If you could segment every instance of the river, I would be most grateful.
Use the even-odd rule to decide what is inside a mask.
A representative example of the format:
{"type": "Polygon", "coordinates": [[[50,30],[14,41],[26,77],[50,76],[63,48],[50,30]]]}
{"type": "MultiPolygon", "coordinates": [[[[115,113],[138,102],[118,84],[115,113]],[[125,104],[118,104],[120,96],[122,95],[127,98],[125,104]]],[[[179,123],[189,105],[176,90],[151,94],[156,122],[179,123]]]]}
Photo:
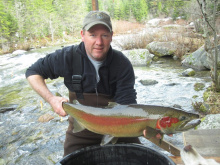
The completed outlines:
{"type": "MultiPolygon", "coordinates": [[[[67,117],[61,118],[53,112],[50,106],[39,96],[31,89],[25,78],[25,72],[28,66],[29,66],[39,58],[61,47],[44,48],[31,51],[17,55],[9,54],[0,56],[0,137],[0,164],[15,165],[13,164],[23,165],[27,164],[28,165],[43,164],[52,165],[61,159],[63,155],[63,145],[65,138],[65,134],[68,124],[67,117]],[[38,122],[39,117],[46,114],[53,118],[53,119],[48,122],[38,122]]],[[[209,71],[204,71],[196,72],[196,75],[192,77],[186,77],[182,76],[182,72],[187,68],[182,68],[180,61],[175,61],[171,58],[161,58],[159,62],[153,63],[148,67],[134,67],[136,77],[135,88],[137,92],[137,102],[141,104],[145,104],[169,106],[177,106],[187,111],[193,111],[192,102],[198,101],[202,101],[202,96],[206,87],[210,86],[211,82],[209,71]],[[154,85],[144,86],[139,82],[144,79],[152,79],[157,81],[158,83],[154,85]],[[195,83],[202,83],[206,86],[203,90],[197,91],[193,88],[195,83]]],[[[47,81],[48,86],[53,93],[58,92],[67,97],[68,95],[67,90],[62,83],[63,79],[60,78],[54,81],[48,80],[47,81]]],[[[206,122],[205,120],[199,129],[207,128],[211,129],[216,128],[220,128],[219,116],[215,115],[209,115],[206,122]],[[214,124],[212,120],[217,120],[214,124]]],[[[175,134],[173,138],[165,137],[170,142],[181,148],[183,147],[182,134],[175,134]]],[[[143,144],[159,150],[161,149],[143,138],[140,138],[143,144]]],[[[161,150],[162,152],[167,153],[161,150]]]]}

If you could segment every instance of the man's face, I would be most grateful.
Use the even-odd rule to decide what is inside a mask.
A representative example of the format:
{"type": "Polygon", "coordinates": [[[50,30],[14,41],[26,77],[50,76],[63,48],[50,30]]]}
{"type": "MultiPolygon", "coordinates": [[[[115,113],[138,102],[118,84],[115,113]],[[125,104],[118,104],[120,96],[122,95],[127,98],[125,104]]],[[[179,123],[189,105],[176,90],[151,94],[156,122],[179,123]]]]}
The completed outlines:
{"type": "Polygon", "coordinates": [[[101,61],[105,59],[107,55],[108,49],[109,51],[111,40],[112,42],[112,37],[113,33],[109,31],[107,27],[103,25],[99,24],[94,26],[87,31],[83,31],[82,29],[81,33],[82,41],[84,42],[85,46],[86,53],[93,59],[97,61],[101,61]]]}

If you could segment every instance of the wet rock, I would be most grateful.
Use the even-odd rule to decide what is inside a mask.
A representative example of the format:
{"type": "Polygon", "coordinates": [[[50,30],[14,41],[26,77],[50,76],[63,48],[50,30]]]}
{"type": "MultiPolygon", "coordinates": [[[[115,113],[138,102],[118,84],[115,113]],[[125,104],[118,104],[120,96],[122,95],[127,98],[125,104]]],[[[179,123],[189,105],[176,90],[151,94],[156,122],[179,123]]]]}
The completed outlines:
{"type": "MultiPolygon", "coordinates": [[[[204,46],[201,47],[197,50],[191,54],[184,56],[185,59],[182,61],[182,65],[188,67],[190,67],[197,70],[205,70],[210,69],[210,65],[211,67],[212,65],[211,61],[207,55],[207,53],[204,48],[204,46]]],[[[220,53],[220,44],[218,47],[219,52],[217,53],[220,53]]],[[[218,63],[220,63],[220,58],[218,58],[218,63]]],[[[213,52],[214,54],[214,49],[213,52]]]]}
{"type": "Polygon", "coordinates": [[[133,66],[144,66],[148,65],[146,66],[150,65],[154,56],[154,55],[150,53],[147,49],[135,49],[131,50],[127,50],[123,51],[123,53],[131,62],[133,66]]]}
{"type": "Polygon", "coordinates": [[[20,55],[26,53],[28,51],[22,50],[17,50],[12,53],[14,55],[20,55]]]}
{"type": "Polygon", "coordinates": [[[173,82],[173,83],[166,84],[166,86],[171,86],[180,85],[180,83],[173,82]]]}
{"type": "Polygon", "coordinates": [[[189,68],[185,70],[182,74],[183,76],[190,77],[195,75],[195,71],[191,68],[189,68]]]}
{"type": "Polygon", "coordinates": [[[4,159],[0,158],[0,164],[2,164],[2,165],[6,163],[4,159]]]}
{"type": "Polygon", "coordinates": [[[3,112],[11,111],[15,110],[18,106],[17,104],[11,104],[9,105],[5,105],[2,107],[0,107],[0,113],[5,113],[3,112]]]}
{"type": "Polygon", "coordinates": [[[173,107],[175,108],[182,109],[182,107],[180,105],[176,104],[174,104],[173,107]]]}
{"type": "Polygon", "coordinates": [[[24,144],[19,147],[19,150],[25,152],[31,153],[38,149],[39,148],[36,144],[32,143],[28,143],[30,144],[24,144]]]}
{"type": "Polygon", "coordinates": [[[216,115],[208,114],[210,115],[206,115],[205,118],[198,127],[198,129],[202,128],[203,129],[218,129],[220,126],[220,114],[214,114],[216,115]],[[213,122],[214,121],[216,122],[213,122]]]}
{"type": "Polygon", "coordinates": [[[144,80],[140,80],[141,84],[146,86],[150,85],[154,85],[158,83],[158,81],[150,79],[146,79],[144,80]]]}
{"type": "Polygon", "coordinates": [[[45,156],[44,155],[40,155],[36,154],[38,155],[32,155],[24,157],[21,157],[23,158],[19,161],[19,165],[27,164],[28,163],[26,162],[30,162],[28,164],[36,165],[52,165],[52,162],[48,161],[50,160],[45,159],[45,156]]]}
{"type": "Polygon", "coordinates": [[[55,117],[49,114],[45,114],[41,116],[40,116],[38,120],[40,122],[47,122],[55,118],[55,117]]]}
{"type": "Polygon", "coordinates": [[[161,57],[166,56],[170,56],[174,55],[174,54],[177,49],[177,45],[173,42],[151,42],[151,43],[147,45],[147,48],[150,52],[151,53],[157,56],[161,57]]]}
{"type": "Polygon", "coordinates": [[[203,83],[195,83],[194,86],[194,90],[196,91],[200,91],[204,89],[205,88],[205,84],[203,83]]]}

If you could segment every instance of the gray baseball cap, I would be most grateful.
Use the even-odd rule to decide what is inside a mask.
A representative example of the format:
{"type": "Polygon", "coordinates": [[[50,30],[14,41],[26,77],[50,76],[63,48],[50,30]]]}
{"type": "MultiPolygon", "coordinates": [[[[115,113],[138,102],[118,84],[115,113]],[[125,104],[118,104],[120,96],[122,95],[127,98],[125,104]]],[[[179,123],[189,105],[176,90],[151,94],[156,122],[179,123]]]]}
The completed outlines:
{"type": "Polygon", "coordinates": [[[99,24],[103,24],[104,25],[108,28],[111,33],[112,31],[112,26],[110,16],[106,13],[102,11],[90,11],[86,16],[84,19],[83,24],[83,29],[87,30],[87,31],[92,27],[95,25],[99,24]]]}

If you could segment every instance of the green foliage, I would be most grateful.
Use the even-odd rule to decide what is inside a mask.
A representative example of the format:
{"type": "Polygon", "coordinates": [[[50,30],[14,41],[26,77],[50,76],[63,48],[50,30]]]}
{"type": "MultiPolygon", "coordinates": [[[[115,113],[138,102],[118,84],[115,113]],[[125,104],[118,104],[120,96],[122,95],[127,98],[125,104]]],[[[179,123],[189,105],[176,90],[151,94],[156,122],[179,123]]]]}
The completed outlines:
{"type": "Polygon", "coordinates": [[[91,11],[92,11],[92,0],[85,0],[86,6],[86,8],[88,12],[91,11]]]}
{"type": "MultiPolygon", "coordinates": [[[[64,32],[66,34],[74,35],[75,33],[79,33],[82,23],[84,17],[87,12],[92,10],[92,0],[86,0],[82,1],[76,0],[11,0],[0,0],[0,32],[1,42],[0,48],[4,43],[11,43],[23,40],[24,41],[28,40],[32,41],[43,38],[47,41],[49,39],[53,41],[55,37],[63,37],[64,32]]],[[[144,22],[148,18],[150,14],[154,16],[164,15],[167,16],[171,16],[175,19],[176,17],[184,15],[184,12],[180,8],[185,5],[185,1],[177,0],[99,0],[99,9],[108,12],[113,19],[122,20],[135,20],[139,22],[144,22]]]]}
{"type": "Polygon", "coordinates": [[[147,17],[148,12],[148,8],[146,3],[145,0],[138,0],[140,1],[135,1],[134,8],[134,15],[137,21],[141,22],[141,21],[147,17]]]}
{"type": "Polygon", "coordinates": [[[0,0],[0,35],[2,42],[1,43],[2,45],[7,42],[22,41],[28,40],[30,41],[43,38],[46,40],[49,39],[53,41],[55,37],[62,37],[64,33],[73,34],[77,31],[79,33],[84,15],[88,12],[84,9],[86,9],[86,5],[80,1],[76,0],[15,0],[0,0]],[[16,38],[15,33],[17,36],[16,38]],[[3,41],[4,37],[4,43],[3,41]]]}
{"type": "Polygon", "coordinates": [[[102,0],[104,1],[99,1],[99,6],[100,10],[103,10],[109,12],[113,19],[120,20],[128,20],[134,18],[138,21],[140,22],[147,18],[148,12],[148,8],[147,4],[145,0],[102,0]]]}
{"type": "Polygon", "coordinates": [[[9,40],[10,40],[10,37],[14,34],[15,34],[16,31],[18,27],[16,20],[5,8],[3,3],[1,1],[0,4],[0,36],[9,40]]]}
{"type": "Polygon", "coordinates": [[[166,16],[170,16],[174,19],[175,19],[180,16],[185,16],[185,14],[182,8],[187,4],[187,1],[179,0],[146,0],[147,6],[148,4],[149,12],[149,13],[153,15],[154,17],[157,16],[162,15],[166,16]]]}

